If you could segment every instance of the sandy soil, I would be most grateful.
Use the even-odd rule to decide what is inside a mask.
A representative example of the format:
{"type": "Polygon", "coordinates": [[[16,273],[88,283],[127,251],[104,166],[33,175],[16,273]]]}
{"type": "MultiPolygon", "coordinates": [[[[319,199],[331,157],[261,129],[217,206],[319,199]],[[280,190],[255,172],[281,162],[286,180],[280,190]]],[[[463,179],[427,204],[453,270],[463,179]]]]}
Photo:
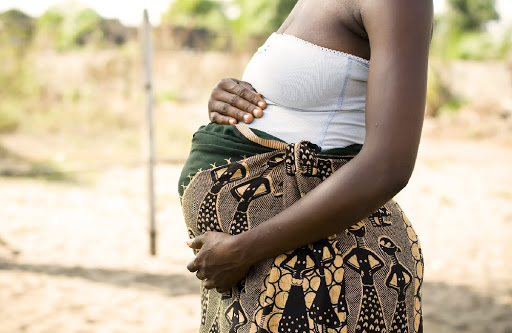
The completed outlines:
{"type": "MultiPolygon", "coordinates": [[[[116,168],[102,171],[93,183],[53,183],[27,179],[0,178],[0,237],[9,244],[0,246],[0,333],[29,332],[67,333],[82,332],[197,332],[199,309],[198,281],[184,268],[192,254],[185,245],[186,235],[176,190],[180,166],[160,166],[157,171],[159,245],[157,258],[148,257],[146,227],[145,169],[116,168]]],[[[425,332],[512,333],[512,196],[512,149],[487,142],[438,141],[426,138],[422,144],[415,172],[407,188],[398,195],[399,202],[413,223],[421,239],[426,262],[424,293],[425,332]]]]}

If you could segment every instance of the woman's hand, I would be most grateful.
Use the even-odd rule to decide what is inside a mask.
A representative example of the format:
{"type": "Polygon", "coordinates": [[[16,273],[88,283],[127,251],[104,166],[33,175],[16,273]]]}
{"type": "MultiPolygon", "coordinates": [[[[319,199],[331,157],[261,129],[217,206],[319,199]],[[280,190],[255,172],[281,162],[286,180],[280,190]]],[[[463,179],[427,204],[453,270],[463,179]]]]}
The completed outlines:
{"type": "Polygon", "coordinates": [[[196,272],[197,278],[204,281],[204,286],[207,290],[215,288],[218,292],[226,292],[238,282],[244,278],[252,264],[252,261],[245,257],[243,249],[239,249],[239,244],[235,243],[236,237],[228,234],[219,232],[207,232],[187,242],[187,244],[190,248],[199,250],[195,258],[187,265],[187,269],[191,272],[196,272]]]}
{"type": "Polygon", "coordinates": [[[251,123],[254,118],[260,118],[263,114],[263,109],[267,106],[261,94],[257,93],[249,83],[231,78],[225,78],[220,80],[213,90],[210,98],[208,104],[209,117],[212,122],[220,124],[235,124],[239,121],[247,123],[251,123]]]}

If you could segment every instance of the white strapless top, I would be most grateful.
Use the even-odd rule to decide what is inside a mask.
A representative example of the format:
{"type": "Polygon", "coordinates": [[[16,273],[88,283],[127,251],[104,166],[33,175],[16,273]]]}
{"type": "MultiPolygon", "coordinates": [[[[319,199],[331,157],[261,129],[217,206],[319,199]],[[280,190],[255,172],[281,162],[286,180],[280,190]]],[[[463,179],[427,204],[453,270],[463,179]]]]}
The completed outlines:
{"type": "Polygon", "coordinates": [[[344,147],[354,144],[363,144],[365,136],[365,106],[369,61],[353,55],[325,48],[290,35],[273,33],[254,55],[247,66],[242,79],[248,82],[263,96],[267,103],[262,118],[256,119],[247,126],[264,131],[289,143],[307,140],[319,146],[324,150],[332,148],[344,147]]]}

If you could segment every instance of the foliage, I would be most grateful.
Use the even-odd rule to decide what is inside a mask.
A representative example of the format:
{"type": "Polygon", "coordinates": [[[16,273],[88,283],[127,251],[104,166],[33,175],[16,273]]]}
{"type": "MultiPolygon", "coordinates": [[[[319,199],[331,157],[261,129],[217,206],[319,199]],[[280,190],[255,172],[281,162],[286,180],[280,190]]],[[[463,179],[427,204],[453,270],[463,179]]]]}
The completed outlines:
{"type": "Polygon", "coordinates": [[[498,19],[498,15],[495,8],[495,0],[448,0],[448,10],[444,14],[436,16],[434,27],[434,33],[431,50],[433,55],[448,60],[452,59],[475,60],[501,59],[505,57],[510,48],[510,36],[504,35],[502,41],[496,36],[491,36],[486,30],[486,26],[490,21],[498,19]]]}
{"type": "Polygon", "coordinates": [[[220,33],[229,33],[233,38],[236,44],[241,47],[248,38],[265,36],[274,31],[278,28],[296,4],[297,0],[233,0],[229,1],[201,0],[175,0],[170,6],[167,12],[162,15],[162,22],[165,24],[184,26],[188,28],[196,28],[198,27],[207,28],[220,33]]]}
{"type": "Polygon", "coordinates": [[[24,118],[31,109],[37,108],[37,99],[40,95],[42,86],[35,78],[31,70],[31,67],[26,59],[21,58],[9,59],[2,59],[7,60],[11,66],[0,66],[0,85],[3,89],[0,89],[0,133],[14,131],[22,124],[24,118]]]}
{"type": "Polygon", "coordinates": [[[173,25],[190,27],[201,27],[216,30],[221,29],[226,27],[226,19],[222,10],[222,5],[219,1],[205,0],[177,0],[171,3],[169,8],[162,16],[162,21],[173,25]]]}
{"type": "Polygon", "coordinates": [[[487,23],[492,20],[497,20],[499,16],[495,8],[495,0],[448,0],[449,9],[448,14],[448,18],[452,27],[462,31],[482,31],[487,23]]]}
{"type": "Polygon", "coordinates": [[[440,29],[436,29],[433,39],[431,50],[432,55],[436,56],[442,59],[449,60],[457,59],[466,60],[483,60],[500,59],[504,58],[509,49],[509,43],[506,42],[506,35],[501,41],[490,36],[488,32],[480,32],[476,31],[472,32],[444,31],[440,29]]]}
{"type": "Polygon", "coordinates": [[[79,6],[73,3],[72,5],[64,6],[57,6],[49,8],[39,19],[37,23],[37,29],[42,38],[49,39],[55,48],[62,51],[72,49],[84,44],[87,41],[99,41],[102,36],[101,24],[103,20],[100,15],[90,8],[79,6]]]}
{"type": "Polygon", "coordinates": [[[17,108],[18,100],[23,100],[28,96],[35,94],[39,86],[35,81],[31,79],[31,74],[25,56],[31,44],[34,28],[34,21],[31,17],[20,11],[16,10],[10,10],[0,14],[0,49],[0,88],[0,127],[0,132],[14,131],[18,128],[22,120],[22,112],[17,108]]]}
{"type": "Polygon", "coordinates": [[[295,0],[288,0],[270,1],[272,0],[260,1],[234,0],[232,6],[238,6],[240,12],[239,16],[231,21],[231,26],[235,35],[242,36],[257,36],[266,35],[278,29],[293,8],[297,1],[295,0]]]}
{"type": "Polygon", "coordinates": [[[97,33],[101,39],[101,31],[100,26],[102,19],[95,11],[89,8],[86,8],[75,13],[75,15],[67,16],[62,27],[61,47],[66,48],[75,45],[84,45],[85,40],[89,35],[97,33]]]}
{"type": "Polygon", "coordinates": [[[448,99],[445,104],[443,104],[439,110],[439,114],[443,114],[456,113],[462,109],[462,108],[468,104],[468,101],[464,99],[455,97],[451,97],[453,98],[448,99]]]}
{"type": "Polygon", "coordinates": [[[447,90],[440,77],[439,72],[431,63],[428,69],[427,91],[426,102],[426,115],[434,117],[438,115],[441,107],[447,100],[447,90]]]}
{"type": "Polygon", "coordinates": [[[511,65],[512,65],[512,25],[509,26],[509,27],[504,34],[504,35],[501,42],[499,43],[498,48],[498,54],[500,58],[508,60],[511,65]]]}
{"type": "Polygon", "coordinates": [[[14,9],[1,13],[0,14],[0,42],[2,48],[0,57],[5,55],[6,52],[11,52],[16,57],[22,57],[26,50],[29,46],[34,32],[34,19],[21,11],[14,9]]]}
{"type": "Polygon", "coordinates": [[[453,93],[453,92],[449,85],[443,78],[441,74],[445,67],[442,63],[432,62],[429,65],[428,73],[426,107],[426,115],[432,117],[436,117],[444,114],[457,112],[469,102],[467,100],[453,93]]]}

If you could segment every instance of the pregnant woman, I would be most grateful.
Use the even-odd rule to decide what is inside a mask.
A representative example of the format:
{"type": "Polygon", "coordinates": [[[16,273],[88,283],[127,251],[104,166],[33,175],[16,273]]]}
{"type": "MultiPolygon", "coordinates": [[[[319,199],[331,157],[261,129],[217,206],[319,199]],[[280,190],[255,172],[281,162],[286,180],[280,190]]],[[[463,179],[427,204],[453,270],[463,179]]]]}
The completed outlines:
{"type": "Polygon", "coordinates": [[[421,291],[423,276],[423,259],[418,239],[407,217],[392,199],[407,183],[414,167],[422,126],[426,93],[427,67],[432,24],[432,0],[299,0],[285,22],[257,51],[247,66],[242,80],[222,79],[213,92],[209,104],[211,123],[194,133],[191,151],[180,178],[180,193],[191,246],[197,255],[187,266],[201,281],[201,332],[422,332],[421,291]]]}

